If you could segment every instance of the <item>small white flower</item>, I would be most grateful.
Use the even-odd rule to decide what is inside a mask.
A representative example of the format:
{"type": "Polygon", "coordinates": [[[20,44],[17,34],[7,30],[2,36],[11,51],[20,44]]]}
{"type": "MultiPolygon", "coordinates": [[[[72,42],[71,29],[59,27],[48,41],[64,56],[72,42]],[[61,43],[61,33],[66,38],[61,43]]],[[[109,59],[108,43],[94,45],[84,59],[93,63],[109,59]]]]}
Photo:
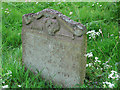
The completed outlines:
{"type": "Polygon", "coordinates": [[[103,70],[103,68],[99,68],[102,70],[103,70]]]}
{"type": "Polygon", "coordinates": [[[116,71],[113,70],[110,72],[114,73],[118,73],[116,71]]]}
{"type": "Polygon", "coordinates": [[[74,14],[72,13],[74,12],[70,12],[70,15],[74,14]]]}
{"type": "Polygon", "coordinates": [[[99,29],[99,32],[102,33],[102,31],[103,30],[99,29]]]}
{"type": "Polygon", "coordinates": [[[104,83],[103,86],[105,89],[107,87],[104,83]]]}
{"type": "Polygon", "coordinates": [[[120,77],[117,72],[112,70],[111,72],[113,72],[107,77],[110,78],[119,80],[120,77]]]}
{"type": "Polygon", "coordinates": [[[8,74],[12,74],[13,73],[9,70],[8,69],[8,74]]]}
{"type": "Polygon", "coordinates": [[[18,87],[21,87],[21,85],[18,85],[18,87]]]}
{"type": "Polygon", "coordinates": [[[86,64],[86,67],[90,67],[94,64],[92,63],[88,63],[90,64],[86,64]]]}
{"type": "Polygon", "coordinates": [[[38,2],[35,3],[38,4],[38,2]]]}
{"type": "Polygon", "coordinates": [[[95,57],[95,60],[98,60],[98,57],[95,57]]]}
{"type": "Polygon", "coordinates": [[[89,31],[85,34],[89,34],[90,39],[89,37],[90,40],[92,38],[90,37],[95,38],[96,34],[98,36],[101,34],[99,32],[95,32],[95,30],[90,30],[92,31],[89,31]]]}
{"type": "Polygon", "coordinates": [[[95,32],[97,33],[95,34],[99,36],[101,34],[99,32],[95,32]]]}
{"type": "Polygon", "coordinates": [[[92,52],[85,54],[86,58],[88,56],[89,57],[93,57],[93,56],[92,52]]]}
{"type": "Polygon", "coordinates": [[[4,84],[5,84],[5,82],[1,82],[4,84]]]}
{"type": "Polygon", "coordinates": [[[102,62],[99,60],[95,60],[95,62],[102,62]]]}
{"type": "Polygon", "coordinates": [[[21,33],[18,33],[18,37],[20,34],[21,33]]]}
{"type": "Polygon", "coordinates": [[[89,67],[93,65],[93,63],[89,63],[89,67]]]}
{"type": "Polygon", "coordinates": [[[91,37],[88,38],[91,39],[91,37]]]}
{"type": "Polygon", "coordinates": [[[110,84],[110,82],[106,82],[108,81],[104,82],[102,83],[104,84],[110,84]]]}
{"type": "Polygon", "coordinates": [[[87,67],[90,65],[86,64],[86,68],[87,67]]]}
{"type": "Polygon", "coordinates": [[[109,60],[105,62],[106,64],[110,61],[109,60]]]}
{"type": "Polygon", "coordinates": [[[113,88],[114,86],[115,85],[111,83],[106,81],[107,82],[103,82],[103,84],[106,84],[110,87],[108,88],[113,88]]]}
{"type": "Polygon", "coordinates": [[[97,5],[99,4],[98,2],[97,5]]]}
{"type": "Polygon", "coordinates": [[[1,9],[3,9],[2,7],[1,9]]]}
{"type": "Polygon", "coordinates": [[[113,34],[109,35],[111,36],[115,35],[113,34]]]}
{"type": "Polygon", "coordinates": [[[100,7],[102,6],[101,4],[100,7]]]}
{"type": "Polygon", "coordinates": [[[8,85],[4,85],[6,86],[2,86],[2,88],[8,88],[8,85]]]}
{"type": "Polygon", "coordinates": [[[110,83],[109,86],[109,88],[113,88],[114,86],[115,85],[110,83]]]}
{"type": "Polygon", "coordinates": [[[94,6],[94,4],[91,5],[94,6]]]}

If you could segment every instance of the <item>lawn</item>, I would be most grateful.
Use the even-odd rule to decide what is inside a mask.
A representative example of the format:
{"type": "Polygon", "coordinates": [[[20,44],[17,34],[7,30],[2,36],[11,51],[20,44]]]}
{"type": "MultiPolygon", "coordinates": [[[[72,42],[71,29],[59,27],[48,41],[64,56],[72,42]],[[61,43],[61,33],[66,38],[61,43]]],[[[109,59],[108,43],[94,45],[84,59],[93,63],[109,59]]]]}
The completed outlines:
{"type": "Polygon", "coordinates": [[[12,88],[59,88],[62,86],[54,85],[50,82],[44,80],[40,77],[40,73],[39,72],[36,76],[29,70],[25,71],[25,67],[23,66],[22,65],[22,43],[21,39],[22,23],[22,16],[25,14],[32,13],[36,13],[44,9],[48,8],[56,10],[60,12],[69,17],[75,21],[79,22],[86,26],[87,30],[88,30],[87,35],[87,52],[86,57],[87,55],[86,76],[84,82],[84,84],[79,88],[117,88],[118,86],[120,76],[120,72],[118,69],[118,67],[120,63],[118,55],[118,49],[119,51],[118,44],[118,38],[119,40],[118,31],[118,20],[120,20],[118,16],[118,9],[120,6],[118,3],[112,2],[60,2],[6,2],[2,3],[2,56],[2,82],[3,88],[7,87],[12,88]]]}

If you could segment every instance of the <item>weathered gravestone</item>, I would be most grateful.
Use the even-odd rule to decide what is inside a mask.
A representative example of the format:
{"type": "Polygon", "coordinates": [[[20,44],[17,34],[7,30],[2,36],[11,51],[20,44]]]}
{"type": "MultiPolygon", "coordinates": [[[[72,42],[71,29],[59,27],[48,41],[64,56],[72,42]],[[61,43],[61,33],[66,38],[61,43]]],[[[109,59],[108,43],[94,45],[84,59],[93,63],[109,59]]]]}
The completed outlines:
{"type": "Polygon", "coordinates": [[[72,20],[66,16],[59,12],[51,9],[44,9],[43,11],[36,13],[25,14],[23,17],[22,39],[23,51],[23,63],[27,66],[25,67],[30,68],[30,70],[36,73],[37,73],[37,70],[42,71],[41,76],[47,80],[49,80],[53,81],[53,83],[60,85],[62,85],[64,87],[73,87],[77,84],[83,84],[84,78],[85,78],[86,62],[86,57],[83,55],[86,53],[87,41],[85,33],[86,33],[86,28],[81,24],[72,20]]]}

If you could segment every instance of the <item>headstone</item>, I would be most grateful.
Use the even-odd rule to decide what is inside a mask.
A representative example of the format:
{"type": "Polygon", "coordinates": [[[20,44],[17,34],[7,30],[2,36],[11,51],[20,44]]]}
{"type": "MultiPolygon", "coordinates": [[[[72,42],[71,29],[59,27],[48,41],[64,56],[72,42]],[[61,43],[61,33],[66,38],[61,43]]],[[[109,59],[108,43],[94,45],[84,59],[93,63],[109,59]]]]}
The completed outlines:
{"type": "Polygon", "coordinates": [[[84,56],[86,52],[87,44],[86,31],[87,31],[85,27],[80,23],[74,21],[69,18],[61,13],[57,11],[50,9],[44,9],[44,10],[37,13],[31,13],[23,15],[23,19],[22,36],[22,41],[23,55],[22,60],[23,58],[23,62],[26,66],[28,68],[33,72],[37,74],[37,70],[40,71],[41,71],[41,76],[46,80],[52,81],[54,84],[61,85],[64,87],[73,87],[77,84],[83,84],[85,76],[86,64],[86,57],[84,56]]]}

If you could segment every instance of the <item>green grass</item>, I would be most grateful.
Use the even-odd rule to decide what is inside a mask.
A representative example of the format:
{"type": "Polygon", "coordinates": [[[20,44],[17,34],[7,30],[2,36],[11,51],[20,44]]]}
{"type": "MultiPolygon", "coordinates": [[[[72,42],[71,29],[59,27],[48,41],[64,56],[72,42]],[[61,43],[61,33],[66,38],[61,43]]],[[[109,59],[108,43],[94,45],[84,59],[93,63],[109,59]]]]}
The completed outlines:
{"type": "Polygon", "coordinates": [[[103,82],[107,81],[113,84],[114,84],[114,88],[118,88],[118,80],[109,78],[108,77],[112,70],[117,71],[119,74],[118,68],[118,64],[115,64],[119,62],[118,51],[118,21],[120,18],[118,18],[118,7],[120,7],[117,3],[99,2],[99,4],[92,2],[91,3],[87,2],[68,2],[63,2],[59,4],[56,2],[57,3],[45,2],[41,2],[37,4],[35,3],[23,3],[18,2],[14,3],[9,2],[7,3],[2,3],[2,55],[2,74],[3,86],[7,85],[12,88],[17,88],[19,84],[20,85],[24,88],[43,88],[41,87],[48,88],[52,88],[52,87],[56,88],[56,87],[60,88],[61,87],[57,85],[53,85],[52,82],[48,82],[44,80],[40,77],[40,73],[35,76],[30,70],[25,70],[24,66],[22,66],[22,43],[21,39],[22,23],[22,16],[25,14],[31,13],[35,13],[47,8],[53,9],[58,11],[69,17],[75,21],[79,22],[85,25],[86,26],[88,31],[95,30],[95,32],[99,32],[99,29],[102,29],[102,33],[94,39],[89,39],[89,33],[87,36],[88,40],[87,41],[87,53],[91,52],[93,53],[93,57],[87,58],[87,64],[92,63],[93,63],[93,65],[88,67],[86,67],[86,77],[84,83],[80,88],[87,88],[85,87],[94,88],[100,88],[108,87],[110,86],[106,85],[103,86],[103,82]],[[111,65],[112,66],[107,68],[102,64],[108,61],[107,65],[111,65]],[[95,62],[95,57],[99,57],[98,58],[101,62],[102,63],[95,62]],[[6,74],[9,69],[12,73],[10,74],[6,74]],[[73,12],[72,16],[69,12],[73,12]]]}

